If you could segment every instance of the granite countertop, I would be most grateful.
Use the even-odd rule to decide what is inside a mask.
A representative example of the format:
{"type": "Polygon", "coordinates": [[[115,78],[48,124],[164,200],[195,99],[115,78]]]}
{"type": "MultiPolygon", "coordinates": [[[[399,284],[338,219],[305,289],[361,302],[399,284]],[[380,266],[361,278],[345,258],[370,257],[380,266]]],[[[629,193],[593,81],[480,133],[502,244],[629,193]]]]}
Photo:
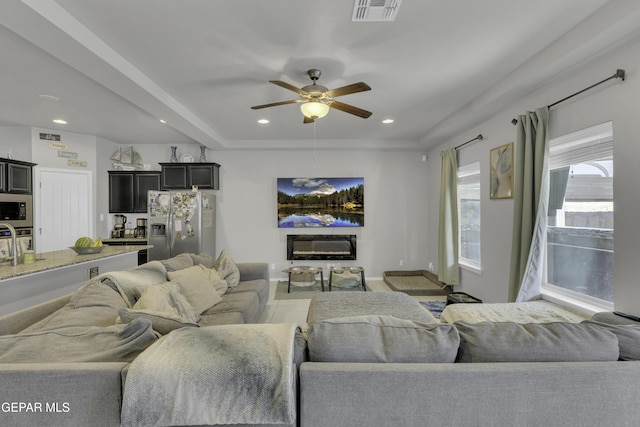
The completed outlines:
{"type": "Polygon", "coordinates": [[[10,262],[6,262],[0,263],[0,281],[54,269],[110,257],[132,252],[136,252],[150,247],[148,245],[110,246],[105,245],[104,249],[99,253],[93,254],[79,255],[71,249],[67,249],[36,254],[36,262],[25,265],[20,259],[18,266],[11,266],[10,262]]]}

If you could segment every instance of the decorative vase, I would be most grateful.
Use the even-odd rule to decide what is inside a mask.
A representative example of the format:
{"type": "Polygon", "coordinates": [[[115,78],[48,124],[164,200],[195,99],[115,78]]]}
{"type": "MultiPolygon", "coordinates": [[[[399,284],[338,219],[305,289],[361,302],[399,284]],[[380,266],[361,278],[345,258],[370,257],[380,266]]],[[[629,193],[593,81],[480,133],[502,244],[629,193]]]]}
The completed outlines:
{"type": "Polygon", "coordinates": [[[206,154],[206,146],[202,145],[200,147],[200,153],[199,162],[204,163],[208,162],[207,161],[206,154]]]}
{"type": "Polygon", "coordinates": [[[175,146],[171,146],[171,155],[170,162],[174,163],[178,162],[176,150],[177,150],[177,147],[175,146]]]}

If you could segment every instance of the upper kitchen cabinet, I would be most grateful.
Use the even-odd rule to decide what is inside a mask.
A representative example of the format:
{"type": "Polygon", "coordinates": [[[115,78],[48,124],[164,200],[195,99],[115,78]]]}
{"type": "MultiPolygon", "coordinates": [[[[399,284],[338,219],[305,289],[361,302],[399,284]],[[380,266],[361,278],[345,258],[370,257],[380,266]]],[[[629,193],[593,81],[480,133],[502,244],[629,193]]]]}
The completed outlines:
{"type": "Polygon", "coordinates": [[[109,171],[109,213],[143,213],[147,212],[147,190],[160,190],[160,172],[154,171],[109,171]]]}
{"type": "Polygon", "coordinates": [[[211,189],[214,190],[219,190],[219,169],[220,165],[216,163],[160,163],[162,172],[162,190],[191,189],[196,186],[201,190],[211,189]]]}
{"type": "Polygon", "coordinates": [[[8,159],[0,159],[0,192],[10,193],[31,194],[32,192],[32,169],[35,164],[27,162],[8,159]]]}

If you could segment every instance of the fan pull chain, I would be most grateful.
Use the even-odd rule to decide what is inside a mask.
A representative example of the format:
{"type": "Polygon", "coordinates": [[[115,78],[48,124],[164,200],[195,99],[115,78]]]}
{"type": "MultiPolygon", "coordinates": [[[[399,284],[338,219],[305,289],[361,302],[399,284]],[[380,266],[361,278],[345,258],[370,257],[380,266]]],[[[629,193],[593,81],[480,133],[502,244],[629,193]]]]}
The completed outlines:
{"type": "Polygon", "coordinates": [[[313,140],[314,138],[313,147],[313,161],[315,164],[317,160],[316,153],[316,122],[314,119],[313,124],[313,140]]]}

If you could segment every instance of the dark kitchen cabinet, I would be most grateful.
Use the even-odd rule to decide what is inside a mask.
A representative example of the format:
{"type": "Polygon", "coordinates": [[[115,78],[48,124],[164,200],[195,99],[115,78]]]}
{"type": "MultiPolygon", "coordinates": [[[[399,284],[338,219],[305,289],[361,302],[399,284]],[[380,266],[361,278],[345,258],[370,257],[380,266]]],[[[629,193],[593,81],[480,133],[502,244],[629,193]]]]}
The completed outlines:
{"type": "Polygon", "coordinates": [[[27,162],[19,161],[8,159],[0,159],[0,192],[16,193],[23,194],[32,194],[32,169],[35,164],[27,162]]]}
{"type": "Polygon", "coordinates": [[[160,163],[162,171],[162,190],[190,189],[195,186],[202,190],[208,189],[219,190],[219,169],[220,165],[216,163],[160,163]]]}
{"type": "Polygon", "coordinates": [[[150,171],[109,171],[109,213],[142,213],[147,212],[147,190],[160,190],[160,172],[150,171]]]}

